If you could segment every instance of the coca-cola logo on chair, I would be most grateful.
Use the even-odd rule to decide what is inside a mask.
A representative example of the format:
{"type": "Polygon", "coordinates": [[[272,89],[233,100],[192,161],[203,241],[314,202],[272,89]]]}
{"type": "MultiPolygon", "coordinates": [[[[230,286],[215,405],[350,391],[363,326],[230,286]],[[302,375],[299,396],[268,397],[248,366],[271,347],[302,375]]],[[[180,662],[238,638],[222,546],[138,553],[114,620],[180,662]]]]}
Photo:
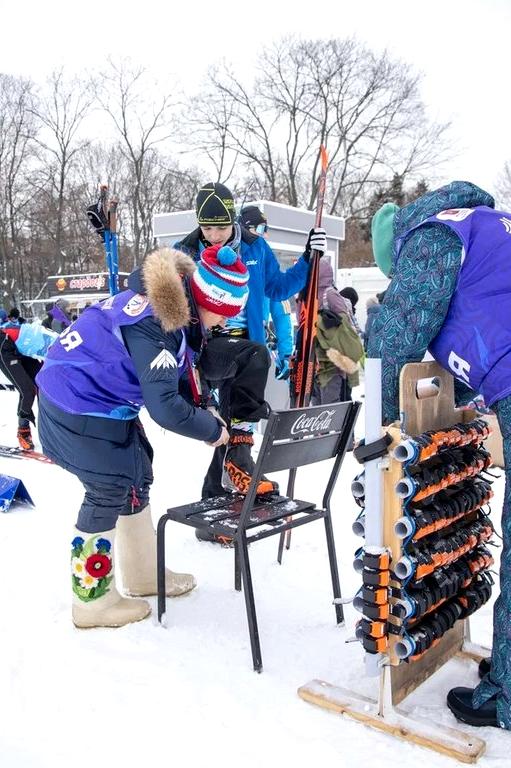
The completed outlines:
{"type": "Polygon", "coordinates": [[[316,415],[308,417],[306,412],[301,413],[291,427],[291,434],[294,435],[309,433],[324,432],[330,431],[331,427],[332,419],[335,413],[335,410],[326,410],[316,415]]]}

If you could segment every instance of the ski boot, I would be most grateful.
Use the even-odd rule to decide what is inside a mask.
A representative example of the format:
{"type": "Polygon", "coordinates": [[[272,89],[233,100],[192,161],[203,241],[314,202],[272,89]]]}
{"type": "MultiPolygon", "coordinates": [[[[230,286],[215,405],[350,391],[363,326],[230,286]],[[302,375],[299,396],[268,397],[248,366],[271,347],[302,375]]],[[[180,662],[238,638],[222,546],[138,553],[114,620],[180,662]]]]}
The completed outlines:
{"type": "Polygon", "coordinates": [[[219,534],[216,534],[207,530],[196,528],[195,531],[195,535],[198,540],[213,543],[219,544],[225,548],[230,548],[234,546],[233,538],[231,537],[219,534]]]}
{"type": "Polygon", "coordinates": [[[18,427],[17,433],[17,437],[19,445],[22,450],[34,450],[34,445],[31,433],[30,425],[25,427],[18,427]]]}
{"type": "MultiPolygon", "coordinates": [[[[231,433],[224,462],[224,474],[222,480],[225,489],[245,495],[248,491],[251,482],[255,464],[251,455],[251,449],[254,444],[253,434],[250,432],[234,428],[231,433]]],[[[258,484],[257,494],[261,495],[278,492],[278,484],[262,476],[258,484]]]]}

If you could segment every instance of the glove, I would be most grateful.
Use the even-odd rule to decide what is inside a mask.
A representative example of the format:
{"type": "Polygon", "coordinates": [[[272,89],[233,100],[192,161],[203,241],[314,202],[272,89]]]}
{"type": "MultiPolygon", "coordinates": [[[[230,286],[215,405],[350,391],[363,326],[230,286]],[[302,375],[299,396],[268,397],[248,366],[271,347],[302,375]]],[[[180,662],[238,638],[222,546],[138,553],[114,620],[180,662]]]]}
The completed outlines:
{"type": "Polygon", "coordinates": [[[216,448],[222,445],[226,445],[229,441],[230,435],[226,427],[222,427],[222,430],[219,438],[215,442],[207,443],[209,445],[216,448]]]}
{"type": "Polygon", "coordinates": [[[289,356],[285,356],[283,359],[277,358],[276,362],[275,379],[284,381],[289,379],[290,373],[290,360],[289,356]]]}
{"type": "Polygon", "coordinates": [[[321,228],[312,228],[309,233],[303,256],[307,263],[309,262],[311,256],[312,250],[318,251],[320,257],[323,256],[327,248],[327,238],[325,229],[321,228]]]}

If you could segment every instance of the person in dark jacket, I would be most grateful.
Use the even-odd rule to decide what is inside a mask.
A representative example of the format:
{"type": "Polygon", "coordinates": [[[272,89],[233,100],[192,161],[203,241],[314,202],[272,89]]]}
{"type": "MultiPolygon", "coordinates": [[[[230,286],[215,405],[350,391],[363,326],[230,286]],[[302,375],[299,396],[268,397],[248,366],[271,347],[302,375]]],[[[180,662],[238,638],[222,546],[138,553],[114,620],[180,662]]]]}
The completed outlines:
{"type": "MultiPolygon", "coordinates": [[[[309,258],[313,248],[324,254],[326,247],[326,235],[324,229],[314,229],[310,231],[304,253],[291,268],[283,273],[273,252],[264,238],[252,233],[235,221],[234,199],[229,189],[220,183],[208,183],[198,192],[196,204],[198,228],[173,246],[198,260],[203,249],[212,244],[222,245],[227,244],[235,250],[248,269],[250,293],[245,310],[227,322],[226,329],[214,329],[212,337],[198,363],[210,384],[221,382],[219,387],[220,413],[230,425],[230,439],[227,452],[223,446],[216,451],[205,479],[202,491],[204,498],[222,494],[225,486],[242,493],[246,493],[253,473],[254,464],[251,454],[253,443],[253,424],[269,415],[264,396],[270,362],[265,343],[264,298],[281,301],[297,293],[306,282],[309,258]]],[[[265,479],[259,483],[258,493],[275,491],[275,484],[265,479]]]]}
{"type": "MultiPolygon", "coordinates": [[[[452,689],[447,696],[448,706],[457,718],[474,726],[490,725],[511,730],[511,330],[511,213],[495,210],[492,196],[469,182],[454,182],[428,193],[401,209],[388,202],[374,215],[372,222],[373,250],[377,264],[391,281],[380,309],[372,324],[367,355],[382,360],[382,406],[384,423],[389,424],[399,417],[399,374],[404,363],[422,360],[427,349],[439,364],[454,375],[459,405],[473,401],[476,393],[483,395],[486,406],[495,410],[503,437],[506,483],[502,516],[503,541],[500,570],[500,594],[495,602],[492,657],[482,661],[479,669],[482,680],[476,688],[462,687],[452,689]]],[[[471,585],[472,590],[488,581],[482,573],[471,585]]]]}
{"type": "MultiPolygon", "coordinates": [[[[248,271],[231,248],[205,248],[197,268],[189,257],[172,249],[161,249],[148,255],[142,267],[129,277],[129,289],[89,308],[52,345],[37,380],[40,389],[39,434],[45,455],[78,477],[86,489],[79,513],[72,550],[73,621],[78,627],[118,626],[145,618],[151,610],[146,600],[126,600],[116,591],[113,576],[113,541],[117,532],[118,562],[125,593],[138,596],[156,594],[156,545],[149,504],[153,453],[137,414],[144,404],[153,420],[164,428],[218,447],[230,439],[224,423],[211,405],[207,391],[196,374],[195,361],[205,343],[207,327],[220,326],[244,307],[248,293],[248,271]]],[[[176,597],[193,589],[196,582],[191,575],[166,572],[166,594],[176,597]]]]}
{"type": "Polygon", "coordinates": [[[0,328],[0,370],[15,387],[19,395],[17,410],[18,423],[17,432],[18,445],[25,451],[35,449],[31,429],[31,424],[35,424],[35,416],[33,410],[33,406],[37,391],[35,380],[37,374],[41,368],[42,362],[30,356],[22,354],[16,346],[16,341],[20,332],[20,326],[8,322],[0,328]]]}
{"type": "Polygon", "coordinates": [[[358,385],[358,361],[363,353],[350,319],[351,307],[350,301],[335,287],[333,279],[333,268],[328,260],[322,258],[319,268],[318,293],[318,305],[319,309],[315,347],[317,363],[311,404],[316,405],[351,400],[351,388],[358,385]]]}

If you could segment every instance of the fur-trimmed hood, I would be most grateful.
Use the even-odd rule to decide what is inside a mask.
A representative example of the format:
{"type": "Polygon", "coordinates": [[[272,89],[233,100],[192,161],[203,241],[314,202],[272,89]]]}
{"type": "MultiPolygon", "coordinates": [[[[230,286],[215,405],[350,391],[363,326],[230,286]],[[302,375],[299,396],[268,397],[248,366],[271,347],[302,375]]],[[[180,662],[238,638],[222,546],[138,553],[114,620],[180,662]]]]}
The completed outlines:
{"type": "Polygon", "coordinates": [[[141,267],[133,272],[129,277],[128,284],[130,289],[147,296],[156,316],[165,332],[170,332],[188,325],[190,321],[190,309],[183,278],[190,276],[196,269],[195,263],[191,257],[177,250],[165,247],[156,250],[148,254],[141,267]]]}

